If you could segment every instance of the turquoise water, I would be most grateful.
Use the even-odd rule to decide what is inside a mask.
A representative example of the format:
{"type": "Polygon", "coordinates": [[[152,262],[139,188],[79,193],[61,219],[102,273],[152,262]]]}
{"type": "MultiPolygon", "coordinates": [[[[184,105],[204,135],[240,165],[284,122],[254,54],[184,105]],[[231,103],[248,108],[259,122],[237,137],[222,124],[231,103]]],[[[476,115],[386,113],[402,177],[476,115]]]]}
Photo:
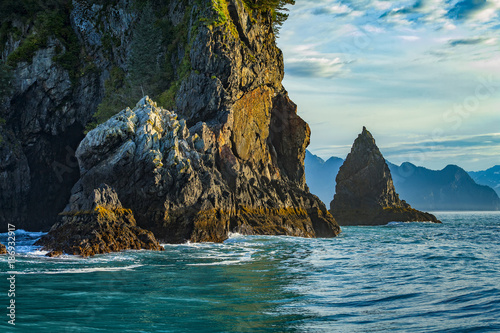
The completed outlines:
{"type": "MultiPolygon", "coordinates": [[[[16,330],[7,324],[7,257],[0,257],[1,276],[0,299],[3,310],[0,332],[388,332],[500,332],[500,213],[436,213],[444,224],[415,223],[411,224],[397,223],[376,227],[344,227],[342,235],[334,239],[303,239],[290,237],[234,236],[223,244],[199,244],[165,245],[166,252],[130,251],[85,259],[72,257],[46,258],[31,245],[40,234],[17,232],[18,255],[16,265],[16,330]]],[[[0,238],[3,243],[7,237],[4,233],[0,238]]]]}

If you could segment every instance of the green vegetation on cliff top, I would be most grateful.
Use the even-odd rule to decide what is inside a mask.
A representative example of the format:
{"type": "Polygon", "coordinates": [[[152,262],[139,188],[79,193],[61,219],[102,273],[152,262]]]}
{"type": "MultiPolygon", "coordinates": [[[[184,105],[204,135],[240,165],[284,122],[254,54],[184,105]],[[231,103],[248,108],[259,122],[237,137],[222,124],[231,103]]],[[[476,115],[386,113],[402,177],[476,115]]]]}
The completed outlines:
{"type": "Polygon", "coordinates": [[[47,1],[35,0],[8,0],[0,2],[0,19],[2,23],[0,29],[0,51],[3,51],[10,34],[15,38],[21,38],[23,33],[16,27],[14,22],[20,22],[27,26],[32,25],[29,35],[24,38],[20,44],[6,59],[6,63],[13,68],[20,62],[30,62],[38,49],[47,47],[49,37],[56,38],[59,42],[56,48],[56,54],[52,59],[58,64],[68,71],[73,82],[77,79],[80,62],[79,56],[80,50],[80,46],[76,35],[71,27],[70,18],[71,2],[67,0],[51,0],[47,1]]]}
{"type": "MultiPolygon", "coordinates": [[[[134,28],[127,65],[128,72],[114,65],[110,70],[109,76],[105,83],[105,95],[87,129],[91,129],[103,122],[127,106],[132,106],[139,99],[146,94],[157,100],[159,105],[169,109],[175,108],[176,97],[182,82],[193,70],[189,56],[191,45],[196,34],[199,24],[215,27],[224,26],[237,38],[238,34],[229,14],[227,0],[210,0],[214,17],[203,19],[201,0],[197,1],[197,5],[190,6],[187,0],[178,1],[175,6],[185,6],[183,19],[179,24],[173,25],[168,18],[168,8],[172,1],[148,0],[133,0],[132,6],[139,14],[134,28]],[[198,15],[198,19],[192,20],[198,15]]],[[[86,63],[85,54],[71,26],[70,15],[73,3],[69,0],[5,0],[0,2],[0,51],[4,49],[9,38],[22,39],[21,44],[7,57],[6,62],[2,67],[2,77],[8,77],[10,70],[16,67],[19,62],[30,62],[37,50],[47,47],[49,36],[59,41],[56,47],[57,54],[52,59],[68,71],[73,82],[82,74],[82,65],[86,63]],[[24,37],[16,22],[32,26],[28,35],[24,37]]],[[[294,5],[295,0],[243,0],[243,4],[250,13],[257,11],[265,15],[270,15],[275,33],[287,17],[285,5],[294,5]]],[[[111,50],[116,41],[109,34],[103,33],[102,42],[105,50],[111,50]]],[[[109,0],[95,0],[89,2],[103,5],[103,10],[115,3],[109,0]]],[[[4,91],[4,85],[0,82],[0,90],[4,91]]],[[[106,55],[111,57],[111,51],[106,55]]]]}

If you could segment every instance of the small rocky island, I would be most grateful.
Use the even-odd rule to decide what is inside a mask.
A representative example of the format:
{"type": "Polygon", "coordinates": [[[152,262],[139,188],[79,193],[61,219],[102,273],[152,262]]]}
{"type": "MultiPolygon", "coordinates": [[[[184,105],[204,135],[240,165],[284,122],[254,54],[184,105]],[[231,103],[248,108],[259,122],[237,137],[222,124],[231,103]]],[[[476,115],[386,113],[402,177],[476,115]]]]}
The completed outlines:
{"type": "Polygon", "coordinates": [[[363,131],[356,139],[349,154],[338,172],[336,179],[336,193],[333,200],[330,204],[330,211],[340,225],[382,225],[392,221],[411,222],[430,222],[441,223],[434,215],[416,210],[403,200],[401,200],[395,190],[391,174],[386,162],[378,148],[372,135],[364,126],[363,131]]]}

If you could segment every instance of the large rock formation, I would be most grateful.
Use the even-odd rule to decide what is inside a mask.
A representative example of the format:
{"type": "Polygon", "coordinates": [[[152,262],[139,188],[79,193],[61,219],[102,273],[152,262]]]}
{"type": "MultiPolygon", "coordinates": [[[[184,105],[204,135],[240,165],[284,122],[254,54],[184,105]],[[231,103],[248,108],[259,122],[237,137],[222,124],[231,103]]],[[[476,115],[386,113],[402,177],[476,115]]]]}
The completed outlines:
{"type": "Polygon", "coordinates": [[[410,222],[419,221],[439,222],[434,215],[416,210],[403,200],[399,199],[394,187],[390,171],[370,132],[363,126],[363,131],[356,139],[349,154],[340,169],[336,179],[336,192],[333,200],[330,204],[330,211],[340,225],[379,225],[394,221],[410,222]]]}
{"type": "Polygon", "coordinates": [[[7,250],[6,246],[1,243],[0,244],[0,255],[3,254],[7,254],[7,250]]]}
{"type": "Polygon", "coordinates": [[[289,235],[307,237],[329,237],[337,235],[339,229],[317,198],[299,188],[291,186],[282,180],[263,177],[233,154],[226,144],[220,146],[220,140],[206,123],[199,123],[188,130],[185,120],[179,120],[176,114],[159,107],[146,96],[137,105],[133,110],[126,109],[87,134],[76,152],[82,176],[75,186],[68,205],[62,214],[65,221],[55,226],[39,243],[50,249],[68,237],[68,230],[81,235],[76,224],[87,227],[80,218],[88,211],[95,215],[95,208],[89,207],[94,201],[96,184],[106,183],[115,191],[125,206],[131,209],[139,225],[153,231],[160,240],[173,243],[186,241],[199,242],[207,241],[220,242],[226,239],[229,231],[250,234],[289,235]]]}
{"type": "Polygon", "coordinates": [[[28,229],[49,228],[72,196],[70,205],[81,207],[95,187],[105,183],[113,188],[124,205],[132,210],[138,225],[153,230],[159,239],[173,241],[222,241],[230,229],[250,233],[283,234],[306,236],[335,236],[340,230],[322,202],[309,193],[305,184],[303,161],[310,134],[309,126],[300,118],[281,83],[283,76],[283,59],[274,39],[272,16],[269,11],[251,10],[240,0],[195,0],[94,2],[74,0],[72,6],[63,10],[61,16],[71,23],[71,30],[61,34],[37,25],[22,27],[21,41],[11,32],[4,51],[13,68],[13,92],[4,99],[6,127],[14,141],[9,151],[19,151],[18,158],[8,164],[23,166],[20,172],[6,166],[0,173],[7,178],[19,180],[0,189],[10,201],[0,200],[0,221],[16,221],[16,227],[28,229]],[[111,123],[98,128],[78,148],[76,164],[73,153],[83,137],[82,130],[90,121],[99,104],[98,121],[110,110],[116,113],[125,107],[116,106],[143,91],[184,119],[177,134],[163,128],[145,128],[140,114],[158,114],[149,120],[167,127],[170,116],[146,99],[133,111],[126,111],[110,121],[125,127],[110,135],[111,123]],[[34,33],[33,29],[42,31],[50,37],[30,54],[18,52],[34,33]],[[58,60],[69,54],[77,55],[73,66],[58,60]],[[169,160],[167,148],[180,160],[169,160]],[[157,139],[167,146],[156,146],[157,139]],[[197,153],[200,161],[189,155],[197,153]]]}

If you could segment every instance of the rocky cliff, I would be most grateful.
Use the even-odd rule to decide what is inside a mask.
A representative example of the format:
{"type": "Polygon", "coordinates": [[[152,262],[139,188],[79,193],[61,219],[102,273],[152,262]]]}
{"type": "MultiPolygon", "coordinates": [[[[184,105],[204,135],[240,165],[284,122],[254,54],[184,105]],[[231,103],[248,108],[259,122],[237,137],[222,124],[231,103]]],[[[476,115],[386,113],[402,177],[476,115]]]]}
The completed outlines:
{"type": "Polygon", "coordinates": [[[7,254],[7,250],[6,246],[1,243],[0,244],[0,254],[7,254]]]}
{"type": "Polygon", "coordinates": [[[330,206],[330,211],[340,225],[379,225],[394,221],[410,222],[417,221],[439,222],[434,215],[416,210],[403,200],[401,200],[395,190],[390,171],[370,132],[363,126],[363,131],[356,139],[349,154],[338,172],[336,179],[336,192],[330,206]]]}
{"type": "Polygon", "coordinates": [[[90,195],[100,185],[110,186],[125,208],[132,210],[137,225],[154,231],[158,238],[173,242],[223,240],[231,229],[249,233],[284,234],[303,236],[335,236],[340,230],[331,215],[317,198],[309,193],[305,184],[303,161],[310,134],[309,126],[296,114],[296,106],[289,99],[281,83],[283,76],[283,58],[275,43],[271,12],[250,7],[241,1],[208,0],[88,2],[76,0],[56,13],[70,24],[71,30],[63,34],[36,22],[31,25],[11,19],[10,26],[21,26],[22,34],[8,33],[4,54],[11,68],[13,90],[4,97],[4,140],[0,166],[1,207],[0,220],[16,222],[18,228],[47,229],[56,221],[61,222],[58,213],[80,211],[92,201],[90,195]],[[23,59],[19,50],[42,30],[48,38],[23,59]],[[143,94],[150,94],[159,104],[145,98],[132,110],[124,107],[133,107],[143,94]],[[60,60],[67,53],[73,54],[74,67],[60,60]],[[84,127],[91,130],[82,143],[84,127]],[[3,179],[17,179],[11,183],[3,179]]]}

